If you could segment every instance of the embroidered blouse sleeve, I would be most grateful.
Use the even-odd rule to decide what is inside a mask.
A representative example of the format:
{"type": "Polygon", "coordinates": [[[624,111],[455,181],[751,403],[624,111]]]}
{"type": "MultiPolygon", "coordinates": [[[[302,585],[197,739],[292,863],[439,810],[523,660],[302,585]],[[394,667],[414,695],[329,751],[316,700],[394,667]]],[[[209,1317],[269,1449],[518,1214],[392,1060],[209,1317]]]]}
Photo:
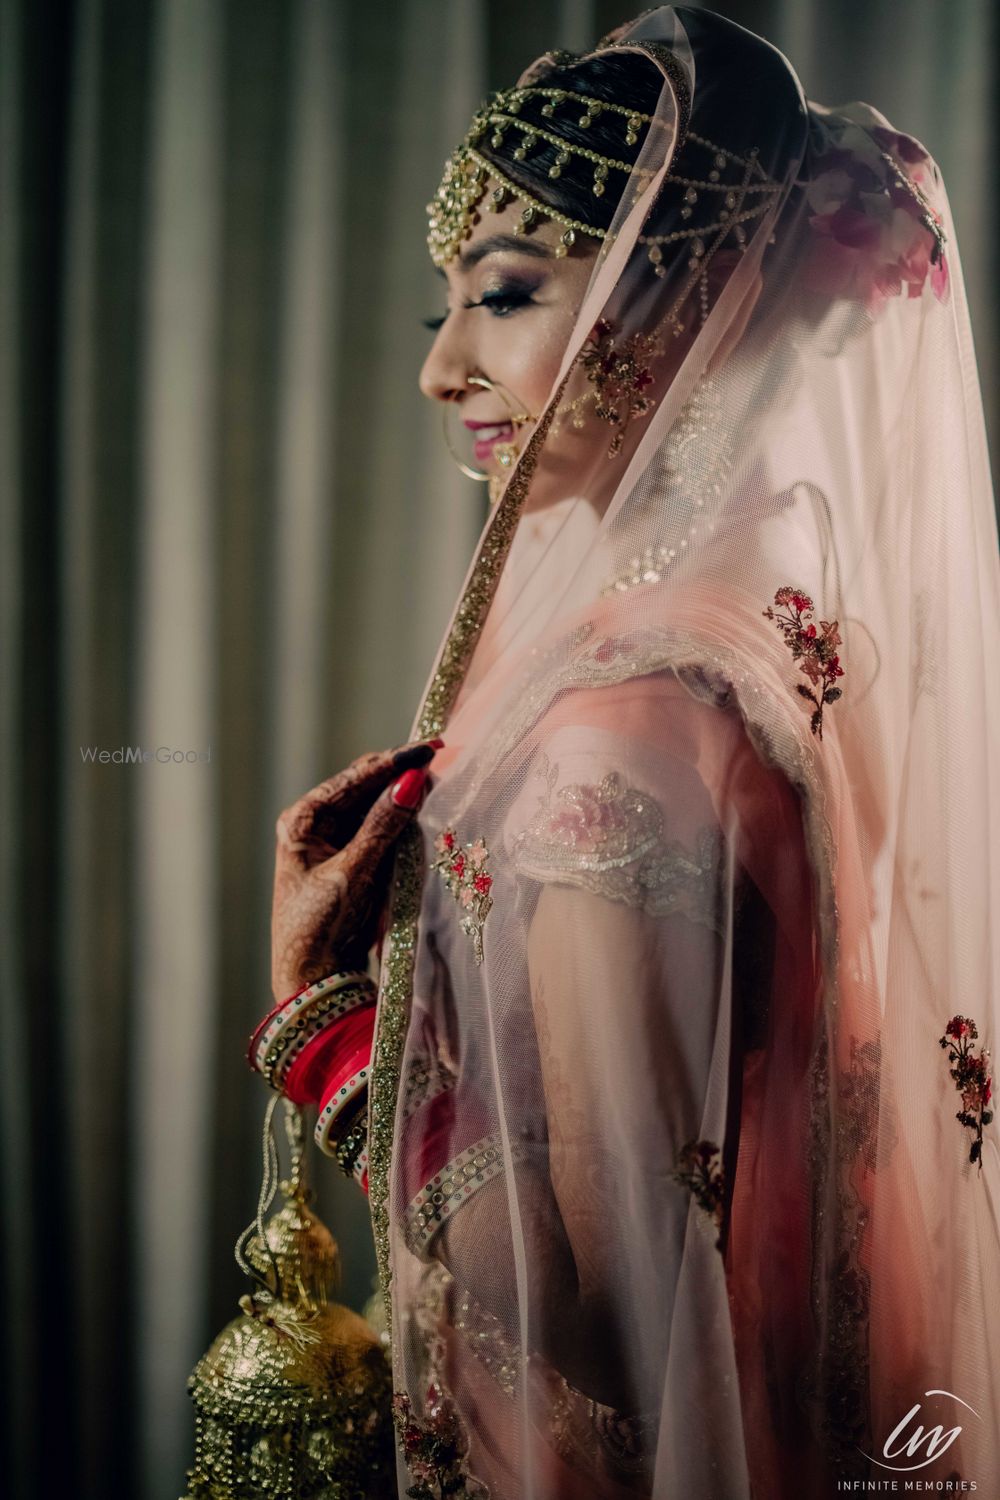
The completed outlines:
{"type": "MultiPolygon", "coordinates": [[[[604,731],[570,731],[558,731],[550,744],[539,752],[534,773],[508,822],[508,840],[516,873],[537,882],[576,887],[657,917],[676,913],[719,930],[722,909],[718,897],[726,856],[724,836],[709,807],[697,827],[684,817],[682,833],[672,831],[679,821],[666,816],[661,792],[651,790],[658,777],[648,750],[623,746],[621,739],[604,731]]],[[[693,811],[699,799],[694,782],[687,789],[688,809],[693,811]]],[[[678,768],[675,778],[676,795],[684,797],[683,774],[678,768]]]]}

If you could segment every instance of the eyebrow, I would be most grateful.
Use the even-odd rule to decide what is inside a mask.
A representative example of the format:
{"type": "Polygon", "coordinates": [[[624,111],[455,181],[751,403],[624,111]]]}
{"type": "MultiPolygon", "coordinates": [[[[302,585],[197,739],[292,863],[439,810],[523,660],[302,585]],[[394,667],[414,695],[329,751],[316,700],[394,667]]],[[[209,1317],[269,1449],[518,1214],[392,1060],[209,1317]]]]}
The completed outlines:
{"type": "MultiPolygon", "coordinates": [[[[523,237],[510,234],[496,234],[479,241],[464,251],[460,251],[458,258],[460,271],[467,272],[489,255],[505,251],[512,251],[539,259],[552,259],[551,248],[540,242],[523,237]]],[[[437,273],[444,278],[445,274],[443,267],[437,267],[437,273]]]]}

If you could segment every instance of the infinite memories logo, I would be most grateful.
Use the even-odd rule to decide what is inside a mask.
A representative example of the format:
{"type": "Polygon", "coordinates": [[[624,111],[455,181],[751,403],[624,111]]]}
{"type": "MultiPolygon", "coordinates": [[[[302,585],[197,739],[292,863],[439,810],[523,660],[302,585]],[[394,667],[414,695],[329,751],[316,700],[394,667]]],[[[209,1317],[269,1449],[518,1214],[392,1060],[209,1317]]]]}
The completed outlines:
{"type": "MultiPolygon", "coordinates": [[[[963,1478],[955,1470],[945,1478],[912,1477],[945,1454],[963,1431],[960,1424],[945,1428],[940,1422],[924,1427],[922,1406],[918,1400],[904,1415],[886,1438],[879,1457],[872,1454],[866,1456],[888,1475],[884,1478],[838,1481],[837,1488],[840,1493],[926,1493],[949,1494],[969,1493],[977,1490],[976,1480],[963,1478]]],[[[980,1421],[979,1414],[965,1401],[947,1390],[932,1389],[924,1392],[924,1397],[947,1397],[957,1402],[980,1421]]]]}

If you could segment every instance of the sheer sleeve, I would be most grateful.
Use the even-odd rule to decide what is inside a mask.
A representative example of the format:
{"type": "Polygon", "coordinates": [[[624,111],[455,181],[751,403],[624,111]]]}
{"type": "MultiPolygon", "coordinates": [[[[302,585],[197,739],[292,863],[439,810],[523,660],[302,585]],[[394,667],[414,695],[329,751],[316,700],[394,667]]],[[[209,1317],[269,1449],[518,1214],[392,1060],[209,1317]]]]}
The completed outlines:
{"type": "MultiPolygon", "coordinates": [[[[722,941],[728,924],[726,864],[732,853],[703,786],[687,768],[673,767],[674,793],[668,801],[640,747],[609,731],[563,728],[539,759],[544,792],[529,823],[515,835],[515,868],[540,886],[527,940],[531,998],[544,1087],[551,1179],[577,1267],[582,1307],[614,1327],[614,1289],[637,1210],[657,1224],[657,1236],[674,1235],[682,1220],[668,1205],[679,1193],[668,1172],[685,1143],[701,1138],[702,1111],[721,994],[722,941]]],[[[665,1310],[646,1307],[660,1320],[665,1310]]],[[[661,1278],[650,1289],[658,1296],[661,1278]]]]}
{"type": "MultiPolygon", "coordinates": [[[[773,1496],[783,1494],[769,1432],[796,1450],[794,1376],[804,1376],[808,1347],[804,1139],[809,1104],[790,1067],[782,1098],[788,1113],[781,1166],[757,1159],[758,1112],[779,1026],[781,1050],[807,1040],[816,992],[810,881],[797,796],[783,777],[760,762],[735,715],[693,701],[676,678],[665,676],[607,692],[573,695],[558,706],[507,828],[513,858],[531,914],[527,948],[532,1010],[544,1092],[549,1176],[576,1277],[574,1380],[638,1422],[648,1441],[663,1422],[703,1429],[707,1446],[724,1408],[741,1401],[750,1468],[773,1496]],[[766,1247],[752,1226],[753,1200],[772,1190],[766,1247]],[[773,1355],[792,1386],[760,1395],[773,1355]]],[[[669,1434],[659,1433],[658,1452],[670,1454],[669,1434]]]]}

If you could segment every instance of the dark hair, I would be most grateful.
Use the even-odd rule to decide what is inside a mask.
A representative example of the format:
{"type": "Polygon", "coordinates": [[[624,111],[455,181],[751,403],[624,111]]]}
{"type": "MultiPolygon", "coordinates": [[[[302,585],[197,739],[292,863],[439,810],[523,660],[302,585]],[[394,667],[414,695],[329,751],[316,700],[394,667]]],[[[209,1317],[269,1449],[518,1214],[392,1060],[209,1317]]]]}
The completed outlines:
{"type": "MultiPolygon", "coordinates": [[[[698,134],[740,155],[755,147],[762,167],[778,181],[784,177],[789,159],[801,152],[807,114],[798,84],[781,54],[773,46],[714,13],[685,7],[679,11],[697,59],[698,80],[689,127],[698,134]]],[[[608,229],[628,179],[625,172],[611,168],[602,197],[593,195],[590,164],[574,156],[557,179],[548,177],[558,148],[540,138],[524,161],[511,160],[511,134],[500,151],[492,147],[489,130],[480,139],[477,149],[510,179],[559,212],[599,228],[608,229]]],[[[538,63],[531,76],[531,87],[555,88],[625,106],[655,116],[665,77],[648,56],[620,51],[579,57],[564,52],[552,53],[552,64],[538,63]]],[[[641,150],[649,126],[642,124],[637,145],[625,146],[626,118],[617,111],[600,111],[586,128],[578,125],[579,116],[562,104],[557,107],[557,133],[572,144],[587,147],[602,155],[632,162],[641,150]]],[[[683,143],[674,169],[696,178],[704,177],[706,164],[698,145],[683,143]]],[[[540,113],[545,98],[532,95],[523,101],[518,117],[545,130],[554,122],[540,113]]],[[[672,204],[660,205],[661,218],[672,213],[672,204]]]]}
{"type": "MultiPolygon", "coordinates": [[[[558,148],[541,137],[525,161],[511,161],[511,137],[508,133],[503,150],[492,148],[489,131],[480,139],[477,149],[513,181],[565,216],[607,229],[628,179],[625,172],[611,169],[603,197],[592,193],[593,173],[588,162],[574,156],[557,179],[549,176],[558,148]]],[[[646,57],[622,53],[554,63],[531,78],[531,86],[559,89],[626,106],[648,115],[654,115],[664,81],[659,69],[646,57]]],[[[544,97],[532,96],[524,100],[517,118],[602,155],[623,160],[634,160],[649,126],[642,124],[637,145],[625,146],[626,119],[619,111],[599,111],[588,128],[578,125],[586,106],[577,111],[560,103],[555,121],[541,114],[544,97]]]]}

